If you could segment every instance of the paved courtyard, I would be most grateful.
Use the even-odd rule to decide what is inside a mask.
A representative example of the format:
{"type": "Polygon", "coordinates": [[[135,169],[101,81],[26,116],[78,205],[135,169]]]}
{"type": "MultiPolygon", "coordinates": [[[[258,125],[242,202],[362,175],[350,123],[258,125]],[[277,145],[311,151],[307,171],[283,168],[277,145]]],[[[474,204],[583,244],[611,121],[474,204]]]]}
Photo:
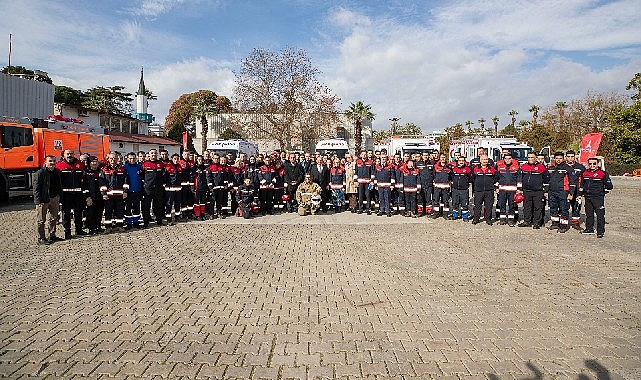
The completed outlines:
{"type": "Polygon", "coordinates": [[[80,238],[46,247],[35,246],[32,205],[27,201],[0,209],[0,376],[11,378],[181,378],[304,379],[359,378],[622,379],[641,379],[641,215],[641,180],[615,178],[615,190],[607,197],[608,228],[604,239],[554,231],[467,224],[451,221],[343,214],[300,217],[291,214],[262,217],[248,222],[239,218],[183,224],[115,235],[80,238]]]}

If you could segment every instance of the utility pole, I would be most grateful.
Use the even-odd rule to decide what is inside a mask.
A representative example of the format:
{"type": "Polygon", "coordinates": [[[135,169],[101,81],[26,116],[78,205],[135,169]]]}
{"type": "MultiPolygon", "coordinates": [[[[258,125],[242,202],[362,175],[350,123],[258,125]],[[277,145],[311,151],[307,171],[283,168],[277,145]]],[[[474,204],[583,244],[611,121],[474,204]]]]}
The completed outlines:
{"type": "Polygon", "coordinates": [[[395,117],[388,119],[392,122],[391,129],[391,135],[395,135],[397,126],[397,122],[401,119],[396,117],[395,117]]]}

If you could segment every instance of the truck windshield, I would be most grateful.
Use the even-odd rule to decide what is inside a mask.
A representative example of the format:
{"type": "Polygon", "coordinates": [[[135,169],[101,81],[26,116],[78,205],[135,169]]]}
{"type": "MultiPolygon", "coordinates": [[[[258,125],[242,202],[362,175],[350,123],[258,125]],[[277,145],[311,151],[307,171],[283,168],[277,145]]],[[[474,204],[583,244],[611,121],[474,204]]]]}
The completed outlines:
{"type": "Polygon", "coordinates": [[[316,151],[323,155],[328,155],[332,156],[332,155],[336,154],[338,158],[345,158],[345,154],[349,151],[346,149],[320,149],[316,151]]]}
{"type": "Polygon", "coordinates": [[[33,137],[32,130],[28,128],[17,127],[11,126],[0,126],[1,139],[1,143],[3,148],[10,148],[22,146],[28,146],[33,145],[33,137]]]}
{"type": "Polygon", "coordinates": [[[422,149],[414,148],[406,149],[408,148],[403,148],[402,150],[402,154],[409,153],[410,155],[418,153],[418,154],[422,154],[424,152],[430,153],[436,149],[428,149],[430,148],[422,149]]]}
{"type": "Polygon", "coordinates": [[[509,148],[510,151],[512,155],[512,158],[521,162],[526,161],[527,161],[527,157],[528,153],[533,152],[533,148],[509,148]]]}

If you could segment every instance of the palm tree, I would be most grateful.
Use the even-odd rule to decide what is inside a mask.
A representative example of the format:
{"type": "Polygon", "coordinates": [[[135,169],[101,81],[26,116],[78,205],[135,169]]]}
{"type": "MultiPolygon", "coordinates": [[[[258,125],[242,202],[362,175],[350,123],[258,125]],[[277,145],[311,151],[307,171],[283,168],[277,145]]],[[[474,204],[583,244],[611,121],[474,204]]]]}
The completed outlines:
{"type": "Polygon", "coordinates": [[[478,119],[479,124],[481,129],[484,135],[485,133],[485,125],[486,119],[482,118],[478,119]]]}
{"type": "Polygon", "coordinates": [[[191,119],[200,121],[201,127],[201,153],[207,149],[207,142],[208,126],[207,115],[215,115],[217,112],[216,99],[217,95],[213,92],[208,90],[201,90],[193,94],[193,95],[190,101],[191,107],[191,119]]]}
{"type": "Polygon", "coordinates": [[[494,126],[494,135],[495,137],[498,136],[498,127],[499,117],[495,115],[495,116],[492,117],[492,121],[494,126]]]}
{"type": "Polygon", "coordinates": [[[534,104],[529,108],[529,112],[533,113],[532,114],[532,127],[534,128],[536,125],[537,124],[538,112],[540,110],[540,106],[534,104]]]}
{"type": "Polygon", "coordinates": [[[467,132],[470,133],[471,131],[471,125],[475,124],[470,120],[467,120],[465,123],[465,124],[467,128],[467,132]]]}
{"type": "Polygon", "coordinates": [[[515,126],[516,120],[516,114],[517,116],[519,112],[518,111],[513,109],[508,114],[510,117],[511,115],[511,125],[514,129],[515,126]]]}
{"type": "Polygon", "coordinates": [[[354,133],[355,143],[355,154],[357,155],[360,153],[362,144],[362,120],[374,120],[375,115],[371,110],[371,105],[365,105],[362,101],[358,101],[358,102],[350,104],[349,108],[343,112],[347,118],[355,123],[355,129],[354,133]]]}

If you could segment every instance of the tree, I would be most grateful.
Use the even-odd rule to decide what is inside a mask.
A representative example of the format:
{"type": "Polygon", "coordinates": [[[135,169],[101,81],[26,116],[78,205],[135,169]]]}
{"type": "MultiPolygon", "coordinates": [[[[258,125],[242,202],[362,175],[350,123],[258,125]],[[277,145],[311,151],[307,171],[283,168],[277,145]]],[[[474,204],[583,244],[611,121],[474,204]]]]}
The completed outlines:
{"type": "Polygon", "coordinates": [[[534,104],[529,108],[529,112],[533,113],[532,114],[532,124],[534,127],[537,123],[538,113],[540,109],[540,106],[534,104]]]}
{"type": "Polygon", "coordinates": [[[409,122],[401,126],[397,126],[396,129],[396,134],[398,135],[411,136],[419,136],[423,135],[423,133],[420,127],[413,123],[409,122]]]}
{"type": "Polygon", "coordinates": [[[2,73],[15,75],[16,74],[21,74],[31,79],[51,84],[53,83],[51,79],[46,72],[38,70],[31,70],[26,68],[22,66],[5,66],[1,71],[2,73]]]}
{"type": "MultiPolygon", "coordinates": [[[[169,139],[179,142],[182,144],[183,140],[183,132],[187,132],[187,128],[183,125],[179,125],[169,130],[166,135],[169,139]]],[[[189,132],[187,135],[188,149],[194,151],[193,139],[192,135],[189,132]]]]}
{"type": "Polygon", "coordinates": [[[375,143],[382,143],[386,141],[390,138],[390,131],[386,130],[377,130],[373,132],[373,138],[375,143]]]}
{"type": "Polygon", "coordinates": [[[516,115],[520,114],[519,113],[518,111],[513,109],[508,114],[511,118],[511,126],[514,127],[515,127],[516,119],[516,115]]]}
{"type": "Polygon", "coordinates": [[[305,135],[328,136],[334,132],[330,126],[337,116],[336,105],[340,99],[316,78],[321,72],[312,63],[306,52],[300,49],[286,48],[279,52],[256,48],[242,61],[240,70],[235,75],[234,100],[241,114],[259,114],[266,123],[250,123],[246,135],[262,134],[277,141],[281,149],[291,149],[293,140],[302,142],[305,135]]]}
{"type": "Polygon", "coordinates": [[[190,95],[191,96],[188,104],[191,106],[191,120],[200,121],[201,127],[201,152],[204,152],[207,148],[207,135],[209,130],[207,118],[208,114],[214,116],[217,112],[216,101],[217,96],[213,91],[207,90],[200,90],[190,95]]]}
{"type": "Polygon", "coordinates": [[[497,136],[498,134],[498,127],[499,117],[495,115],[495,116],[492,117],[492,120],[494,128],[494,135],[497,136]]]}
{"type": "Polygon", "coordinates": [[[66,86],[56,86],[55,89],[54,102],[66,104],[70,105],[81,106],[84,99],[84,95],[82,91],[66,86]]]}
{"type": "Polygon", "coordinates": [[[482,132],[485,132],[485,127],[486,119],[482,118],[478,119],[478,122],[482,132]]]}
{"type": "Polygon", "coordinates": [[[360,153],[362,145],[362,120],[374,120],[375,114],[371,110],[371,105],[366,105],[361,101],[355,102],[357,103],[352,103],[348,109],[344,111],[347,118],[355,123],[355,154],[357,155],[360,153]]]}
{"type": "Polygon", "coordinates": [[[565,114],[565,110],[568,106],[566,102],[564,101],[559,101],[555,104],[558,114],[558,123],[559,121],[558,129],[559,131],[563,129],[565,127],[564,118],[565,114]]]}
{"type": "Polygon", "coordinates": [[[520,134],[516,127],[513,127],[511,124],[507,126],[500,131],[500,135],[507,136],[513,136],[518,139],[520,139],[520,134]]]}
{"type": "Polygon", "coordinates": [[[116,113],[125,115],[129,115],[133,109],[131,102],[133,101],[132,93],[124,92],[125,87],[117,85],[118,86],[106,87],[98,86],[87,90],[84,94],[84,98],[82,102],[82,106],[95,110],[99,112],[116,113]]]}
{"type": "Polygon", "coordinates": [[[241,139],[243,138],[242,134],[236,131],[230,127],[229,127],[224,130],[224,131],[220,133],[219,137],[223,139],[241,139]]]}
{"type": "Polygon", "coordinates": [[[637,92],[631,96],[631,99],[637,101],[641,100],[641,73],[636,73],[629,83],[626,87],[626,90],[633,90],[637,92]]]}
{"type": "Polygon", "coordinates": [[[612,143],[616,160],[620,163],[629,164],[641,164],[641,100],[637,100],[629,107],[618,105],[609,111],[606,118],[614,124],[611,130],[607,132],[606,136],[612,143]]]}

